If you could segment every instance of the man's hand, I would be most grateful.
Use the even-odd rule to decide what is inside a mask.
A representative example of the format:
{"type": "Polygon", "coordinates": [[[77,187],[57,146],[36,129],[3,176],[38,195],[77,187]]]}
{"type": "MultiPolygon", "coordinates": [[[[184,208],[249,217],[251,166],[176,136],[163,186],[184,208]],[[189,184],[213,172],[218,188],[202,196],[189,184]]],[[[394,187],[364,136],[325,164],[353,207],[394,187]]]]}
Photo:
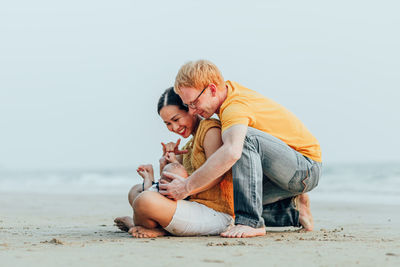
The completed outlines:
{"type": "Polygon", "coordinates": [[[185,199],[188,195],[189,197],[189,193],[186,187],[186,181],[188,180],[178,175],[168,172],[162,172],[162,177],[159,182],[159,193],[173,200],[178,200],[185,199]]]}
{"type": "Polygon", "coordinates": [[[163,148],[163,155],[164,157],[167,152],[172,152],[176,155],[179,155],[188,153],[188,150],[179,150],[179,146],[181,139],[179,138],[176,143],[172,142],[166,143],[168,144],[161,143],[163,148]]]}

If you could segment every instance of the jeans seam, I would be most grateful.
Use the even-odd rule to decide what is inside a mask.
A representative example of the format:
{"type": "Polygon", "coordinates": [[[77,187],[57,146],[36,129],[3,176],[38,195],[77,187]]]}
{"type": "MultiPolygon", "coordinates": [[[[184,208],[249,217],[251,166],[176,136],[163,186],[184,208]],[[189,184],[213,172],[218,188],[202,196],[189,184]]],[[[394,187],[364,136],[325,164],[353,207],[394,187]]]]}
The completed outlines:
{"type": "MultiPolygon", "coordinates": [[[[242,216],[238,215],[236,220],[234,221],[238,221],[242,223],[239,224],[249,225],[248,226],[254,227],[258,227],[259,225],[263,225],[262,210],[260,215],[259,210],[257,206],[257,179],[256,175],[255,170],[251,164],[251,169],[249,169],[249,172],[253,178],[254,179],[250,179],[250,195],[251,205],[253,206],[253,210],[250,214],[257,217],[256,219],[249,218],[245,216],[242,216]]],[[[257,150],[254,145],[252,138],[250,138],[246,136],[245,139],[246,144],[245,144],[249,149],[250,150],[257,151],[257,150]]],[[[254,161],[253,154],[249,152],[249,161],[252,162],[254,161]]]]}
{"type": "MultiPolygon", "coordinates": [[[[255,179],[251,179],[251,197],[252,205],[256,206],[257,202],[256,204],[256,195],[257,195],[255,191],[256,191],[256,186],[255,179]]],[[[252,154],[250,152],[249,159],[252,163],[253,159],[252,154]]],[[[254,176],[254,169],[253,167],[250,171],[250,172],[252,175],[253,178],[254,176]]]]}

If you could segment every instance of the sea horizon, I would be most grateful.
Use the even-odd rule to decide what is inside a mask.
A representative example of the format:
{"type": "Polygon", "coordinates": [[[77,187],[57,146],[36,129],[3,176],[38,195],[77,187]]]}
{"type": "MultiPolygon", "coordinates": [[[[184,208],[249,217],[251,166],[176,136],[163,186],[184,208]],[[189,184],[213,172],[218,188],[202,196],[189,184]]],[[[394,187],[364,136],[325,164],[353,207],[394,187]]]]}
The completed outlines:
{"type": "MultiPolygon", "coordinates": [[[[142,181],[141,177],[136,172],[136,168],[130,167],[122,167],[118,168],[77,168],[24,170],[0,169],[0,193],[25,193],[48,194],[127,194],[130,187],[142,181]]],[[[362,163],[328,163],[324,164],[321,178],[317,187],[310,192],[310,197],[316,201],[328,201],[387,204],[400,203],[400,164],[395,162],[373,163],[364,162],[362,163]]],[[[155,167],[156,181],[158,178],[158,171],[155,167]]]]}

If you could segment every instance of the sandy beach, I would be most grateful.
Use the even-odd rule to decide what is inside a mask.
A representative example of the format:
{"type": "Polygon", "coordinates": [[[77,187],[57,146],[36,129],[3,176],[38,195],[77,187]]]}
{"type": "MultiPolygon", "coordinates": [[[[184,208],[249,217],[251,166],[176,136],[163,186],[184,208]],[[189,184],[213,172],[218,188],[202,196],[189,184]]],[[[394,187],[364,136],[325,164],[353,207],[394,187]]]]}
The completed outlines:
{"type": "Polygon", "coordinates": [[[225,239],[218,237],[165,237],[154,239],[133,239],[127,233],[119,231],[113,224],[113,219],[118,216],[132,214],[125,195],[92,195],[18,194],[3,193],[0,197],[0,266],[105,266],[185,266],[249,266],[260,264],[269,266],[400,266],[400,206],[369,205],[321,202],[312,201],[312,209],[315,221],[315,231],[306,233],[294,229],[268,228],[267,236],[247,239],[225,239]]]}

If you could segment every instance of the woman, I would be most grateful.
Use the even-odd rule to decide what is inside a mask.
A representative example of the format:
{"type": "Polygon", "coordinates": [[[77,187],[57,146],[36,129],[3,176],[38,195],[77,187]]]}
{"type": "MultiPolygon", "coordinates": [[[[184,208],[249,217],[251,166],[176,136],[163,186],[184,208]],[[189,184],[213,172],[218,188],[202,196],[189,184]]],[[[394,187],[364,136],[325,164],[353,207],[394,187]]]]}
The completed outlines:
{"type": "MultiPolygon", "coordinates": [[[[133,237],[154,237],[164,235],[168,232],[174,235],[182,236],[201,235],[218,235],[233,223],[233,193],[231,172],[229,171],[216,181],[204,188],[201,192],[191,196],[189,200],[174,201],[163,196],[157,192],[147,191],[141,192],[133,202],[130,196],[130,202],[134,210],[134,219],[126,217],[116,219],[115,221],[118,227],[123,230],[129,229],[133,237]]],[[[201,166],[222,144],[220,121],[213,119],[203,120],[199,117],[190,115],[187,108],[171,86],[164,92],[158,101],[158,113],[169,130],[180,135],[184,138],[193,137],[184,148],[188,153],[176,156],[176,160],[184,166],[189,175],[201,166]]],[[[182,152],[177,147],[179,140],[176,144],[170,143],[163,146],[163,157],[160,161],[160,169],[167,163],[166,157],[170,158],[182,152]]]]}

